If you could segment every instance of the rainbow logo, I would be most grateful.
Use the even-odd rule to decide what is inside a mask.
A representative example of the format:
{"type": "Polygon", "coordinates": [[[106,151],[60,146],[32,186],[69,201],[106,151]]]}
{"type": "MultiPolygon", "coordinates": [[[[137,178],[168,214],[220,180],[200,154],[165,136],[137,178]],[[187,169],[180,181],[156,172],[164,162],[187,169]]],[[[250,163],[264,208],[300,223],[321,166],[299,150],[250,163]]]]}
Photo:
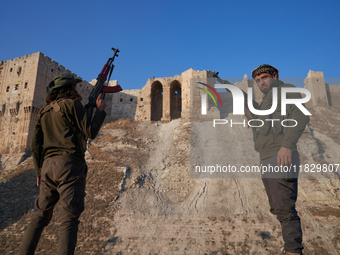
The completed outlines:
{"type": "MultiPolygon", "coordinates": [[[[222,102],[220,97],[215,89],[211,86],[207,84],[200,82],[196,82],[198,83],[205,86],[214,92],[217,97],[218,98],[221,105],[222,107],[222,102]]],[[[216,101],[214,97],[208,90],[203,88],[197,87],[197,88],[202,90],[206,92],[213,100],[215,104],[216,107],[217,105],[216,101]]]]}

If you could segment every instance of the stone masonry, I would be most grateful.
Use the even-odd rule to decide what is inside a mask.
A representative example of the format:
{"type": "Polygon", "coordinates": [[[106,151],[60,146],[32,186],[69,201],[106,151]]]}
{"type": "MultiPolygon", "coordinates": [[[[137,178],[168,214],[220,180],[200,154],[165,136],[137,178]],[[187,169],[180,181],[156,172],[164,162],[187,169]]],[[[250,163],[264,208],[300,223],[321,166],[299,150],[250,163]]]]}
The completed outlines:
{"type": "MultiPolygon", "coordinates": [[[[61,73],[72,72],[40,52],[5,61],[0,61],[0,138],[2,142],[0,146],[0,168],[3,155],[22,154],[24,158],[30,155],[31,136],[33,131],[39,109],[45,105],[45,98],[47,94],[47,86],[54,76],[61,73]]],[[[191,68],[174,77],[150,78],[141,89],[129,90],[124,90],[118,93],[106,95],[108,116],[114,119],[129,118],[139,121],[152,121],[169,122],[174,119],[182,118],[185,122],[190,120],[190,116],[196,116],[200,114],[201,108],[192,106],[201,105],[201,95],[206,92],[196,89],[198,81],[214,86],[216,82],[214,76],[215,72],[207,70],[199,71],[191,68]]],[[[311,92],[312,97],[307,106],[312,107],[316,105],[329,106],[340,106],[340,85],[325,84],[323,72],[315,72],[310,70],[305,81],[305,88],[311,92]]],[[[207,109],[209,118],[225,118],[228,114],[232,100],[230,93],[224,92],[219,93],[223,102],[227,107],[223,109],[219,106],[216,107],[212,99],[208,96],[207,109]]],[[[245,75],[242,81],[234,84],[246,92],[248,87],[253,87],[253,96],[258,103],[263,96],[254,82],[245,75]]],[[[90,82],[83,80],[78,86],[78,90],[83,98],[84,105],[96,81],[95,79],[90,82]]],[[[108,85],[113,86],[117,85],[117,81],[110,81],[108,85]]]]}
{"type": "MultiPolygon", "coordinates": [[[[193,107],[193,105],[200,105],[201,95],[206,92],[193,88],[197,87],[196,80],[214,86],[216,79],[212,76],[216,73],[208,70],[198,71],[191,68],[180,75],[175,75],[174,77],[154,78],[149,79],[142,89],[127,90],[117,93],[112,96],[111,111],[111,117],[118,119],[123,117],[130,118],[140,121],[155,121],[168,122],[174,119],[181,118],[187,120],[192,116],[196,116],[202,108],[193,107]]],[[[312,107],[317,105],[330,106],[340,106],[340,86],[325,83],[323,72],[315,72],[310,70],[305,80],[305,88],[311,92],[311,100],[305,105],[312,107]]],[[[263,96],[257,85],[255,84],[253,79],[248,79],[246,74],[241,81],[234,84],[246,92],[248,92],[248,87],[253,87],[253,97],[256,102],[260,102],[263,96]]],[[[214,118],[225,118],[228,114],[225,109],[230,109],[230,106],[222,108],[219,104],[216,108],[212,99],[208,96],[207,108],[209,119],[214,118]]],[[[224,105],[232,105],[232,98],[230,93],[224,92],[218,92],[224,105]]],[[[200,120],[204,120],[204,116],[201,116],[200,120]]]]}
{"type": "Polygon", "coordinates": [[[325,83],[323,72],[318,72],[310,70],[305,79],[305,88],[309,90],[311,94],[311,98],[310,102],[307,103],[307,106],[340,106],[340,86],[331,84],[325,83]]]}
{"type": "MultiPolygon", "coordinates": [[[[26,156],[30,154],[31,137],[35,124],[39,109],[45,105],[45,98],[47,94],[47,86],[53,79],[55,75],[62,73],[71,73],[71,71],[62,66],[40,52],[5,61],[0,61],[0,137],[1,141],[0,149],[0,153],[2,157],[7,154],[16,154],[21,153],[26,156]]],[[[84,103],[93,86],[84,80],[78,84],[78,91],[84,99],[84,103]]]]}
{"type": "Polygon", "coordinates": [[[112,118],[118,118],[123,117],[123,113],[125,113],[125,117],[132,118],[138,121],[154,121],[169,122],[174,119],[183,118],[181,119],[189,120],[190,116],[190,108],[192,100],[200,100],[196,98],[201,96],[199,91],[191,91],[190,88],[192,79],[199,79],[203,82],[207,82],[208,78],[213,78],[214,72],[208,70],[198,71],[191,68],[180,75],[175,75],[174,77],[156,78],[149,78],[147,82],[142,89],[124,91],[117,93],[112,96],[112,118]]]}

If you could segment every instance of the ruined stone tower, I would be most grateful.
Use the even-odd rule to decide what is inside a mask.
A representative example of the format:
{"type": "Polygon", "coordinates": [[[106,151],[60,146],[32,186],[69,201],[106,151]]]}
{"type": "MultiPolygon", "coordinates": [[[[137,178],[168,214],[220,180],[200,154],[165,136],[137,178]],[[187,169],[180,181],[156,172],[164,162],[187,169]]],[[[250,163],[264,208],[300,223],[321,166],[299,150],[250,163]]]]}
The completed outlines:
{"type": "MultiPolygon", "coordinates": [[[[62,66],[40,52],[5,61],[0,61],[0,141],[1,139],[0,152],[1,156],[8,154],[15,154],[30,155],[31,136],[33,131],[39,109],[45,105],[45,98],[47,94],[47,86],[53,79],[55,75],[62,73],[71,73],[71,71],[62,66]]],[[[88,82],[84,81],[78,84],[78,90],[84,99],[92,88],[88,82]]]]}

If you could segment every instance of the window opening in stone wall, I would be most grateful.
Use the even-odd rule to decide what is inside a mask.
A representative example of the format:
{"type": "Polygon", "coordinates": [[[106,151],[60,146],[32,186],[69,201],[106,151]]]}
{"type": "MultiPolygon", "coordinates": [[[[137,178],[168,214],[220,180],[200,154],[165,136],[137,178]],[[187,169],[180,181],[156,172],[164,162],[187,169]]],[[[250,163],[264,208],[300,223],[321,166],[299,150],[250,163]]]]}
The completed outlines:
{"type": "Polygon", "coordinates": [[[133,98],[130,98],[131,103],[133,100],[133,98]]]}
{"type": "Polygon", "coordinates": [[[6,92],[9,92],[10,87],[8,86],[7,85],[6,92]]]}
{"type": "Polygon", "coordinates": [[[142,97],[140,101],[143,101],[143,99],[142,97]]]}
{"type": "Polygon", "coordinates": [[[152,84],[151,89],[151,120],[153,121],[157,121],[161,120],[163,113],[163,88],[162,84],[158,81],[156,81],[152,84]]]}
{"type": "Polygon", "coordinates": [[[24,88],[26,89],[28,86],[28,82],[25,82],[24,88]]]}
{"type": "Polygon", "coordinates": [[[10,68],[10,72],[12,72],[12,68],[10,68]]]}
{"type": "Polygon", "coordinates": [[[52,74],[54,71],[54,69],[51,69],[52,74]]]}
{"type": "Polygon", "coordinates": [[[13,90],[18,90],[19,86],[19,84],[15,84],[15,89],[13,90]]]}
{"type": "Polygon", "coordinates": [[[182,103],[181,94],[181,87],[180,83],[176,80],[170,84],[170,118],[173,119],[181,118],[181,114],[182,106],[181,101],[182,103]]]}
{"type": "Polygon", "coordinates": [[[123,100],[124,99],[120,98],[120,102],[123,102],[123,100]]]}

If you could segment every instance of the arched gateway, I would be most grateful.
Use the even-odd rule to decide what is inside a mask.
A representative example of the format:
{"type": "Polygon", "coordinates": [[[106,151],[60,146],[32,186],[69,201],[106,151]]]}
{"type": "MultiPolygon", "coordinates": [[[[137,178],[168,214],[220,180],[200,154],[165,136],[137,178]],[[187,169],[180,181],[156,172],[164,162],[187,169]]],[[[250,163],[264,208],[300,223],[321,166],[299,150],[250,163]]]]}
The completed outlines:
{"type": "Polygon", "coordinates": [[[181,91],[181,87],[180,83],[176,80],[175,80],[171,82],[170,87],[170,118],[173,119],[181,118],[182,104],[181,91]]]}
{"type": "Polygon", "coordinates": [[[151,89],[151,121],[160,121],[162,117],[163,113],[163,87],[161,83],[158,81],[156,81],[152,84],[151,89]]]}

